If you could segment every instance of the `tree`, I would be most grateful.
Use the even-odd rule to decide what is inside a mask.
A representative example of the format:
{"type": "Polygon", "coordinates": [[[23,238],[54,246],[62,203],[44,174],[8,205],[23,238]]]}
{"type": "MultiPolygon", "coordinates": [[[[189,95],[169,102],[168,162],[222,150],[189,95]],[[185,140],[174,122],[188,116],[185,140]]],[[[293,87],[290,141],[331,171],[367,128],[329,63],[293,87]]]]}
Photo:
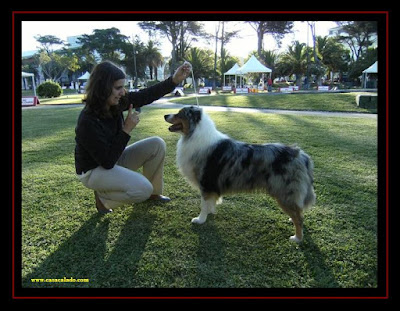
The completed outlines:
{"type": "Polygon", "coordinates": [[[36,58],[38,64],[42,69],[42,71],[46,79],[49,79],[54,81],[58,81],[66,70],[69,70],[73,72],[80,68],[78,62],[78,58],[76,55],[69,53],[66,49],[62,50],[54,51],[53,48],[54,45],[62,45],[64,44],[62,40],[56,37],[51,35],[41,36],[34,37],[41,45],[38,56],[36,58]]]}
{"type": "Polygon", "coordinates": [[[315,79],[317,83],[317,85],[321,85],[321,78],[325,72],[325,68],[324,67],[320,62],[320,58],[318,54],[316,43],[317,39],[316,40],[316,35],[315,22],[307,22],[310,28],[312,37],[313,47],[313,63],[308,62],[307,77],[307,79],[310,73],[316,75],[315,79]]]}
{"type": "Polygon", "coordinates": [[[81,46],[73,49],[73,54],[77,56],[78,60],[78,64],[80,71],[84,72],[89,71],[87,72],[91,72],[94,67],[97,63],[95,55],[87,48],[81,46]]]}
{"type": "Polygon", "coordinates": [[[39,35],[34,37],[34,38],[42,45],[38,48],[46,52],[48,55],[52,53],[54,50],[53,46],[56,45],[64,45],[64,42],[60,39],[59,38],[52,35],[47,35],[43,36],[39,35]]]}
{"type": "Polygon", "coordinates": [[[295,74],[296,78],[296,85],[300,85],[302,76],[304,75],[307,69],[307,50],[304,43],[300,43],[299,41],[295,41],[293,45],[289,46],[287,52],[282,55],[278,64],[277,65],[277,71],[282,76],[295,74]]]}
{"type": "MultiPolygon", "coordinates": [[[[228,70],[233,66],[236,61],[232,60],[228,60],[228,65],[225,58],[229,56],[225,48],[224,48],[226,44],[230,42],[233,38],[238,37],[239,31],[240,30],[228,31],[225,30],[225,24],[229,23],[226,21],[220,21],[222,22],[219,22],[221,26],[221,36],[216,38],[221,41],[220,42],[220,65],[221,81],[222,79],[222,74],[228,70]]],[[[217,52],[215,52],[215,57],[216,59],[217,52]]],[[[216,64],[217,60],[215,60],[215,68],[216,64]]],[[[217,49],[217,43],[216,45],[216,51],[217,49]]],[[[216,68],[215,69],[215,74],[216,72],[216,68]]],[[[215,84],[215,79],[214,82],[215,84]]]]}
{"type": "Polygon", "coordinates": [[[350,63],[348,69],[348,78],[354,81],[354,80],[358,80],[361,75],[362,75],[362,71],[369,67],[370,66],[377,60],[377,56],[378,52],[377,49],[370,48],[361,56],[355,61],[350,63]]]}
{"type": "Polygon", "coordinates": [[[357,59],[365,54],[370,46],[374,43],[374,38],[377,33],[377,23],[374,21],[355,21],[351,22],[336,22],[341,28],[342,32],[338,35],[337,39],[341,42],[346,43],[349,47],[351,51],[353,60],[357,60],[357,59]]]}
{"type": "Polygon", "coordinates": [[[182,61],[186,52],[190,46],[191,41],[196,40],[196,36],[203,34],[203,30],[201,24],[196,21],[148,21],[144,22],[140,22],[139,25],[143,30],[153,31],[157,32],[161,35],[166,37],[170,41],[172,45],[171,58],[171,75],[176,68],[178,61],[182,61]]]}
{"type": "Polygon", "coordinates": [[[217,66],[217,55],[218,45],[219,31],[221,26],[221,22],[218,22],[218,23],[215,28],[215,47],[214,60],[213,77],[213,89],[217,88],[216,87],[217,66]]]}
{"type": "Polygon", "coordinates": [[[263,50],[262,49],[260,57],[263,62],[265,65],[266,66],[272,70],[271,76],[272,74],[272,79],[274,79],[276,75],[276,66],[278,59],[279,55],[273,51],[263,50]]]}
{"type": "MultiPolygon", "coordinates": [[[[142,79],[145,78],[145,73],[146,67],[148,63],[146,59],[146,52],[145,54],[146,47],[144,43],[136,36],[135,40],[132,45],[132,43],[127,43],[124,52],[125,56],[121,63],[126,69],[126,73],[132,77],[137,77],[142,79]],[[136,60],[136,65],[135,63],[136,60]]],[[[135,86],[137,82],[135,79],[135,86]]]]}
{"type": "Polygon", "coordinates": [[[289,21],[247,21],[256,32],[257,32],[258,42],[257,52],[259,56],[261,56],[261,52],[263,48],[263,39],[265,34],[271,34],[276,41],[279,47],[283,36],[290,32],[293,26],[293,22],[289,21]]]}
{"type": "Polygon", "coordinates": [[[236,64],[234,63],[239,63],[239,59],[235,57],[230,56],[227,50],[225,49],[224,48],[221,52],[221,57],[219,65],[220,65],[221,81],[223,81],[224,77],[224,73],[226,72],[236,64]]]}
{"type": "Polygon", "coordinates": [[[144,50],[144,54],[146,61],[148,68],[149,66],[150,75],[150,79],[153,80],[153,68],[155,73],[155,78],[157,81],[157,68],[163,64],[163,58],[155,42],[151,40],[149,40],[144,50]]]}
{"type": "Polygon", "coordinates": [[[334,38],[325,36],[325,37],[318,36],[316,42],[317,51],[318,55],[322,62],[327,68],[329,72],[339,72],[341,73],[347,70],[350,59],[349,51],[344,48],[342,44],[338,43],[334,38]]]}
{"type": "Polygon", "coordinates": [[[92,53],[97,52],[100,56],[102,60],[109,60],[118,64],[122,63],[121,62],[122,56],[122,52],[127,50],[127,45],[129,41],[128,37],[124,35],[120,34],[120,30],[114,27],[107,29],[95,29],[91,35],[85,34],[78,38],[82,46],[83,49],[86,49],[92,53]]]}
{"type": "MultiPolygon", "coordinates": [[[[213,52],[210,50],[202,49],[195,47],[189,49],[185,55],[185,57],[192,65],[192,69],[196,78],[194,79],[202,77],[207,78],[211,77],[213,70],[213,57],[212,59],[213,52]]],[[[195,84],[195,81],[192,82],[195,84]]]]}

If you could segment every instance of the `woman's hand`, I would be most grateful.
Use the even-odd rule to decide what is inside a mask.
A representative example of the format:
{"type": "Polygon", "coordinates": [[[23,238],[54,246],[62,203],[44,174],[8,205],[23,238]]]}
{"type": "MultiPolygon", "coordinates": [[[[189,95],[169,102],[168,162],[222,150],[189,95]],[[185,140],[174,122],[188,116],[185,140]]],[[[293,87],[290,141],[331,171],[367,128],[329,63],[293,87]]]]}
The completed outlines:
{"type": "Polygon", "coordinates": [[[192,67],[190,63],[186,62],[184,62],[184,64],[179,67],[178,68],[175,72],[172,79],[175,84],[177,85],[187,78],[189,76],[192,69],[192,67]]]}
{"type": "Polygon", "coordinates": [[[123,128],[123,131],[130,135],[130,133],[136,126],[139,122],[140,121],[139,116],[139,112],[135,111],[132,111],[133,107],[132,103],[129,107],[128,114],[125,120],[123,128]]]}

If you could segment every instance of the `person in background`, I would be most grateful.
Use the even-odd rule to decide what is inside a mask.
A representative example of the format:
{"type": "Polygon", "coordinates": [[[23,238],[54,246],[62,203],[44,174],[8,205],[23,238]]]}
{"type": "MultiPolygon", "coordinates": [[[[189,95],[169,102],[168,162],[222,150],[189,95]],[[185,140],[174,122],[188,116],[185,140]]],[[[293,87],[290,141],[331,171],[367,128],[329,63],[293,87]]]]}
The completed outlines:
{"type": "Polygon", "coordinates": [[[272,87],[273,81],[272,83],[271,75],[268,79],[267,83],[268,91],[268,92],[272,92],[272,87]]]}
{"type": "Polygon", "coordinates": [[[85,105],[78,118],[75,130],[75,167],[78,178],[87,188],[94,190],[95,202],[98,212],[103,214],[111,212],[113,208],[126,204],[142,202],[146,200],[154,200],[167,203],[171,199],[163,195],[163,172],[166,147],[164,140],[159,137],[150,137],[136,142],[128,146],[127,145],[136,127],[140,121],[139,113],[133,110],[149,104],[174,90],[176,86],[189,76],[191,68],[190,64],[185,63],[179,67],[171,77],[153,86],[137,92],[129,93],[124,89],[126,74],[113,63],[106,61],[95,66],[91,74],[86,87],[85,105]],[[124,120],[123,113],[128,109],[128,114],[124,120]],[[136,172],[142,166],[143,174],[136,172]]]}

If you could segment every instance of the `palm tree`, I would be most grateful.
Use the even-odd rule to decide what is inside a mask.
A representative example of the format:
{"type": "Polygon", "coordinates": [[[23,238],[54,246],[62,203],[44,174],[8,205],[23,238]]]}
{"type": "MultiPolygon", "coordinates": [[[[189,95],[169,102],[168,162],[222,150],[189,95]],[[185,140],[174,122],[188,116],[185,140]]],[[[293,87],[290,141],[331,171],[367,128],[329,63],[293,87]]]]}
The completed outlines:
{"type": "Polygon", "coordinates": [[[300,85],[302,76],[306,73],[307,69],[307,50],[304,43],[300,43],[299,41],[295,41],[293,45],[289,46],[287,52],[283,54],[278,64],[277,63],[278,70],[281,74],[286,75],[290,75],[294,74],[296,77],[296,85],[300,85]]]}
{"type": "Polygon", "coordinates": [[[343,72],[347,70],[347,65],[350,60],[350,56],[349,51],[345,49],[343,45],[338,42],[333,38],[322,37],[317,37],[317,45],[318,57],[320,57],[322,64],[328,68],[328,72],[343,72]]]}
{"type": "Polygon", "coordinates": [[[212,75],[213,71],[213,52],[210,50],[201,49],[196,47],[193,47],[188,50],[185,57],[192,65],[192,68],[195,78],[196,79],[201,77],[208,78],[212,75]]]}
{"type": "Polygon", "coordinates": [[[261,53],[261,58],[266,66],[272,70],[272,77],[270,78],[274,79],[276,66],[278,59],[278,54],[277,54],[273,51],[262,50],[261,53]]]}
{"type": "Polygon", "coordinates": [[[155,79],[158,80],[157,77],[157,68],[163,64],[163,57],[160,52],[155,42],[151,40],[149,40],[144,50],[144,54],[147,66],[149,67],[150,75],[150,80],[153,80],[153,70],[154,68],[155,75],[155,79]]]}
{"type": "Polygon", "coordinates": [[[227,50],[225,49],[221,49],[221,56],[219,66],[221,75],[220,76],[221,82],[224,81],[224,73],[226,72],[236,64],[234,63],[239,63],[239,59],[235,57],[230,56],[227,50]]]}

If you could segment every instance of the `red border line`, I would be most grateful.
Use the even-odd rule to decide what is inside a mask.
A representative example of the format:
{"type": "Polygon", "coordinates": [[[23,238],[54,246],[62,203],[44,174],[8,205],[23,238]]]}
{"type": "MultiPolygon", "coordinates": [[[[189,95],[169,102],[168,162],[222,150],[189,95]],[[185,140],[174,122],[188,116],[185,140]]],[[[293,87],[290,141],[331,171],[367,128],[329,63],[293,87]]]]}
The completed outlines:
{"type": "Polygon", "coordinates": [[[12,295],[14,299],[15,297],[15,238],[15,31],[14,27],[15,23],[15,16],[13,11],[12,18],[12,187],[12,246],[12,295]]]}
{"type": "Polygon", "coordinates": [[[289,299],[293,300],[298,299],[304,300],[305,299],[369,299],[389,299],[389,82],[389,11],[13,11],[12,14],[12,298],[15,299],[289,299]],[[173,14],[385,14],[386,20],[386,116],[386,213],[386,296],[368,297],[350,297],[346,296],[340,297],[307,296],[293,297],[288,296],[276,297],[237,297],[209,297],[205,296],[197,297],[196,296],[190,297],[137,297],[133,296],[113,297],[102,297],[90,296],[86,297],[72,296],[68,297],[24,296],[15,296],[15,198],[15,100],[15,15],[18,14],[167,14],[173,14]]]}
{"type": "Polygon", "coordinates": [[[386,117],[386,176],[386,297],[389,298],[389,39],[388,41],[389,35],[389,12],[386,12],[386,117]]]}
{"type": "Polygon", "coordinates": [[[157,296],[156,297],[150,296],[141,296],[137,297],[133,296],[98,296],[100,297],[92,296],[86,296],[82,297],[78,296],[62,297],[55,297],[51,296],[47,297],[33,297],[27,296],[29,297],[14,297],[20,299],[54,299],[52,300],[61,299],[104,299],[133,299],[144,300],[148,299],[155,300],[187,300],[191,299],[206,300],[210,299],[216,300],[220,299],[229,300],[243,300],[247,299],[252,300],[265,300],[269,299],[276,300],[280,299],[301,300],[311,299],[320,300],[332,299],[353,300],[357,299],[360,300],[366,300],[385,299],[387,298],[382,296],[372,297],[374,296],[359,297],[337,296],[338,297],[310,296],[281,296],[283,297],[277,296],[248,296],[198,296],[157,296]]]}
{"type": "Polygon", "coordinates": [[[12,13],[21,14],[167,14],[165,13],[172,14],[258,14],[256,15],[263,14],[387,14],[387,11],[179,11],[173,10],[175,11],[15,11],[12,13]]]}

